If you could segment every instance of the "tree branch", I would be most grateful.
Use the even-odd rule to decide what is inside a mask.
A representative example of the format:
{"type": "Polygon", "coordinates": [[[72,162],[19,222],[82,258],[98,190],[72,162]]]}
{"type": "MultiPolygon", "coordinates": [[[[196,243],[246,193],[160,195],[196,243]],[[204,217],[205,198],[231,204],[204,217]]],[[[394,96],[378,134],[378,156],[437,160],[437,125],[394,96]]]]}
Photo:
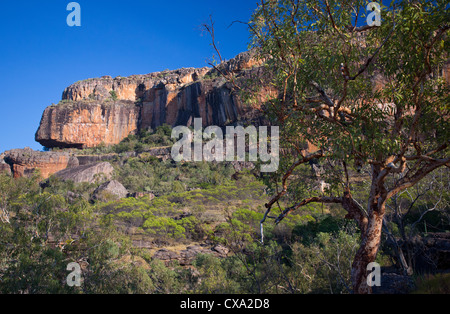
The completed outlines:
{"type": "Polygon", "coordinates": [[[287,181],[297,167],[310,161],[314,159],[316,159],[324,157],[323,151],[319,151],[311,154],[305,157],[304,157],[293,164],[285,174],[282,179],[282,183],[283,189],[269,201],[270,202],[264,206],[267,208],[270,212],[270,210],[275,203],[287,193],[287,190],[288,186],[287,181]]]}
{"type": "Polygon", "coordinates": [[[401,191],[411,187],[415,185],[422,179],[427,175],[438,168],[445,165],[448,166],[450,163],[450,158],[444,158],[446,159],[441,159],[427,164],[419,169],[413,176],[409,178],[406,176],[399,180],[397,182],[394,188],[387,192],[386,201],[392,197],[397,194],[401,191]]]}
{"type": "Polygon", "coordinates": [[[384,45],[386,44],[393,34],[396,27],[395,18],[395,13],[393,16],[393,22],[394,24],[392,29],[388,35],[382,43],[376,50],[372,56],[367,60],[363,67],[361,67],[357,74],[354,76],[349,78],[350,81],[353,81],[363,73],[364,73],[371,63],[381,50],[384,45]]]}
{"type": "Polygon", "coordinates": [[[330,107],[334,107],[335,105],[334,103],[326,93],[322,87],[316,82],[315,81],[311,81],[310,84],[312,86],[318,91],[321,96],[321,99],[330,107]]]}
{"type": "Polygon", "coordinates": [[[209,16],[210,20],[210,24],[209,25],[205,23],[205,24],[202,25],[205,30],[210,34],[211,38],[211,44],[218,55],[221,63],[222,61],[223,63],[223,59],[219,50],[216,44],[215,37],[215,33],[214,24],[215,24],[213,20],[212,15],[209,16]]]}
{"type": "Polygon", "coordinates": [[[260,221],[261,237],[262,244],[264,241],[263,225],[268,218],[276,219],[276,217],[270,217],[269,215],[272,209],[273,205],[279,201],[287,192],[288,186],[287,181],[292,174],[295,169],[302,164],[304,164],[312,160],[324,157],[323,151],[319,150],[321,151],[316,152],[304,157],[293,164],[288,170],[285,174],[282,179],[282,183],[283,189],[276,194],[265,206],[267,209],[264,215],[262,220],[260,221]]]}
{"type": "Polygon", "coordinates": [[[343,201],[341,197],[328,197],[322,196],[324,197],[314,197],[307,199],[303,200],[303,201],[298,203],[293,206],[286,209],[276,218],[275,223],[278,224],[292,212],[296,210],[301,207],[302,207],[311,203],[324,203],[322,204],[342,203],[343,201]]]}

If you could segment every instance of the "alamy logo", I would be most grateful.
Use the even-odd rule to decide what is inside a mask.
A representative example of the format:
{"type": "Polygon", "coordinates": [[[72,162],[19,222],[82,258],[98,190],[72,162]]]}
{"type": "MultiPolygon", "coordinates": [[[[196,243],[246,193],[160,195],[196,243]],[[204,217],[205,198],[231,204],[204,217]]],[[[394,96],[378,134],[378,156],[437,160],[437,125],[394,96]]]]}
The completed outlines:
{"type": "Polygon", "coordinates": [[[72,272],[67,276],[66,281],[68,286],[71,287],[80,287],[81,285],[81,268],[79,264],[77,263],[71,263],[67,265],[67,270],[72,272]]]}
{"type": "Polygon", "coordinates": [[[277,172],[279,165],[279,127],[270,127],[270,143],[269,140],[268,127],[264,126],[259,127],[259,131],[255,126],[249,126],[246,128],[239,126],[235,127],[231,126],[226,127],[226,135],[225,139],[222,129],[217,126],[213,126],[207,127],[203,132],[202,119],[198,118],[194,120],[194,133],[186,126],[174,127],[172,134],[172,138],[179,139],[181,135],[183,136],[172,148],[172,157],[176,162],[187,161],[206,161],[210,162],[214,161],[218,162],[229,161],[243,161],[258,162],[258,153],[261,163],[261,172],[277,172]],[[192,153],[192,142],[195,150],[192,153]],[[247,151],[248,147],[248,161],[246,157],[247,151]]]}
{"type": "Polygon", "coordinates": [[[66,10],[68,11],[72,11],[67,17],[66,21],[68,26],[72,27],[75,26],[81,26],[81,8],[79,3],[75,2],[71,2],[67,5],[66,10]]]}
{"type": "Polygon", "coordinates": [[[375,2],[372,2],[368,4],[366,10],[370,12],[371,12],[367,17],[367,22],[368,26],[381,26],[381,7],[379,3],[375,2]]]}
{"type": "Polygon", "coordinates": [[[370,287],[375,287],[373,286],[380,287],[381,285],[381,266],[377,263],[369,263],[367,267],[367,271],[371,272],[368,274],[367,281],[367,285],[370,287]]]}

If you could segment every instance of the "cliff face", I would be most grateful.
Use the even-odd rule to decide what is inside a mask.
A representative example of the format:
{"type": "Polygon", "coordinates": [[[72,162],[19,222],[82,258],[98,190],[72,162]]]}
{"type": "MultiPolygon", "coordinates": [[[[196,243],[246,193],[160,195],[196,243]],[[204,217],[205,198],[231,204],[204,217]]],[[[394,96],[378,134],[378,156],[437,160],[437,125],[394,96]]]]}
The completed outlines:
{"type": "Polygon", "coordinates": [[[116,144],[133,132],[137,131],[140,111],[138,107],[132,102],[128,101],[112,101],[106,102],[81,100],[83,101],[71,102],[61,105],[48,107],[43,114],[39,129],[36,134],[36,140],[46,147],[78,148],[87,147],[94,147],[103,144],[116,144]]]}
{"type": "Polygon", "coordinates": [[[181,86],[174,86],[166,85],[160,89],[158,88],[151,89],[145,98],[142,104],[141,115],[141,127],[154,129],[159,126],[165,123],[174,126],[182,125],[187,126],[192,126],[194,118],[202,117],[204,126],[215,125],[221,126],[228,122],[233,122],[237,120],[243,109],[237,97],[231,93],[231,88],[221,79],[215,80],[203,80],[181,86]]]}
{"type": "MultiPolygon", "coordinates": [[[[70,148],[95,147],[102,143],[109,145],[117,144],[130,134],[140,129],[155,128],[163,124],[191,126],[194,118],[201,117],[205,126],[212,125],[222,126],[236,121],[246,112],[236,95],[232,95],[231,88],[212,68],[186,68],[177,70],[125,77],[112,78],[108,76],[78,82],[64,89],[61,104],[49,106],[44,112],[35,140],[49,148],[55,147],[70,148]]],[[[248,51],[221,65],[220,68],[236,75],[251,71],[258,63],[248,51]]]]}

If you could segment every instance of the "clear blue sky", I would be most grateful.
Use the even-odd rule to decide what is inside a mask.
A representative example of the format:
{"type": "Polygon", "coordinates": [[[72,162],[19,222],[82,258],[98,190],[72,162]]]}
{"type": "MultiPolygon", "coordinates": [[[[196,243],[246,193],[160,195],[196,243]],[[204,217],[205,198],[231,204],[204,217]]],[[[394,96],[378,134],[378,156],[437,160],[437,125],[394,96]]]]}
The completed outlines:
{"type": "Polygon", "coordinates": [[[200,25],[208,20],[211,13],[215,21],[216,34],[223,57],[229,59],[247,49],[249,34],[245,25],[239,24],[230,25],[234,20],[248,21],[256,6],[256,0],[173,0],[169,1],[137,0],[77,0],[81,7],[81,27],[69,27],[66,23],[67,14],[66,5],[73,0],[23,0],[19,1],[2,1],[0,7],[0,151],[28,147],[38,150],[43,149],[34,139],[44,109],[53,103],[58,103],[65,88],[76,81],[106,75],[114,77],[148,73],[184,67],[204,67],[213,54],[209,37],[201,31],[200,25]]]}

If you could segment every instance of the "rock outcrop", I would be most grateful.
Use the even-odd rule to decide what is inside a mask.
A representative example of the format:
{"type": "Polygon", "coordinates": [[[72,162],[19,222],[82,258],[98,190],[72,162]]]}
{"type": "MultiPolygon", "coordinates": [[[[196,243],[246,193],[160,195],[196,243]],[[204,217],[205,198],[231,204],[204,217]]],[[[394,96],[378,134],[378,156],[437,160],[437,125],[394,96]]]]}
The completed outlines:
{"type": "Polygon", "coordinates": [[[116,144],[138,129],[138,124],[140,111],[134,102],[126,101],[99,101],[84,100],[73,102],[65,102],[57,106],[50,106],[44,111],[39,129],[36,134],[36,140],[45,147],[75,148],[90,147],[95,147],[101,144],[116,144]]]}
{"type": "Polygon", "coordinates": [[[206,67],[201,69],[189,68],[185,68],[173,71],[167,71],[152,73],[145,75],[135,75],[128,77],[119,77],[113,78],[109,76],[84,80],[76,83],[66,88],[63,93],[62,99],[70,101],[80,101],[88,99],[93,99],[102,101],[111,97],[113,92],[117,99],[135,101],[148,96],[148,91],[157,86],[168,85],[181,85],[191,83],[204,76],[211,69],[206,67]]]}
{"type": "Polygon", "coordinates": [[[11,167],[10,165],[6,163],[4,159],[5,157],[4,153],[0,154],[0,174],[2,174],[7,173],[5,174],[10,175],[12,174],[11,167]]]}
{"type": "Polygon", "coordinates": [[[94,200],[107,201],[116,200],[120,199],[125,198],[128,196],[128,192],[126,188],[119,182],[115,180],[112,180],[101,185],[95,190],[92,197],[94,200]]]}
{"type": "Polygon", "coordinates": [[[394,295],[409,294],[414,290],[415,286],[414,280],[412,276],[405,275],[399,274],[389,268],[381,268],[381,286],[375,286],[371,289],[373,294],[383,294],[394,295]]]}
{"type": "Polygon", "coordinates": [[[47,179],[54,174],[66,169],[72,169],[65,172],[72,173],[84,168],[75,168],[81,166],[90,167],[93,165],[109,162],[114,162],[118,161],[123,163],[129,158],[141,156],[153,156],[162,160],[166,160],[170,158],[170,149],[166,148],[159,148],[151,149],[142,153],[131,152],[122,154],[88,155],[75,155],[73,150],[67,150],[64,152],[50,152],[36,151],[30,148],[23,149],[14,149],[0,154],[0,173],[6,173],[15,177],[13,178],[28,177],[33,175],[38,171],[42,179],[47,179]]]}
{"type": "Polygon", "coordinates": [[[99,163],[86,165],[70,168],[57,172],[54,176],[64,181],[72,181],[75,183],[95,183],[99,179],[105,178],[110,180],[114,169],[111,164],[107,162],[103,162],[99,163]]]}
{"type": "Polygon", "coordinates": [[[229,249],[223,246],[219,245],[212,247],[206,245],[195,245],[187,247],[186,249],[179,252],[178,253],[165,248],[159,250],[153,255],[153,259],[162,261],[167,264],[173,261],[177,261],[180,265],[185,266],[190,266],[199,254],[209,254],[219,258],[223,258],[227,257],[229,253],[229,249]]]}
{"type": "MultiPolygon", "coordinates": [[[[108,76],[78,82],[64,89],[61,104],[49,106],[44,112],[36,136],[36,141],[47,147],[73,148],[94,147],[101,144],[110,145],[117,144],[126,137],[140,129],[155,128],[164,124],[190,126],[195,118],[202,118],[204,126],[215,125],[221,126],[238,121],[240,117],[245,116],[248,111],[233,92],[231,86],[219,74],[215,69],[205,67],[200,69],[190,68],[126,77],[113,78],[108,76]]],[[[248,75],[259,64],[251,52],[245,52],[219,66],[220,70],[237,75],[248,75]]]]}
{"type": "Polygon", "coordinates": [[[11,167],[3,161],[1,159],[0,161],[0,174],[5,173],[8,175],[11,175],[12,174],[11,169],[11,167]]]}
{"type": "Polygon", "coordinates": [[[8,151],[3,154],[3,159],[4,161],[2,168],[7,171],[4,163],[5,163],[9,166],[10,170],[15,178],[32,176],[37,171],[39,171],[42,178],[46,179],[53,174],[69,167],[77,165],[77,160],[67,153],[59,152],[45,152],[35,151],[30,148],[25,148],[23,149],[16,149],[8,151]]]}

